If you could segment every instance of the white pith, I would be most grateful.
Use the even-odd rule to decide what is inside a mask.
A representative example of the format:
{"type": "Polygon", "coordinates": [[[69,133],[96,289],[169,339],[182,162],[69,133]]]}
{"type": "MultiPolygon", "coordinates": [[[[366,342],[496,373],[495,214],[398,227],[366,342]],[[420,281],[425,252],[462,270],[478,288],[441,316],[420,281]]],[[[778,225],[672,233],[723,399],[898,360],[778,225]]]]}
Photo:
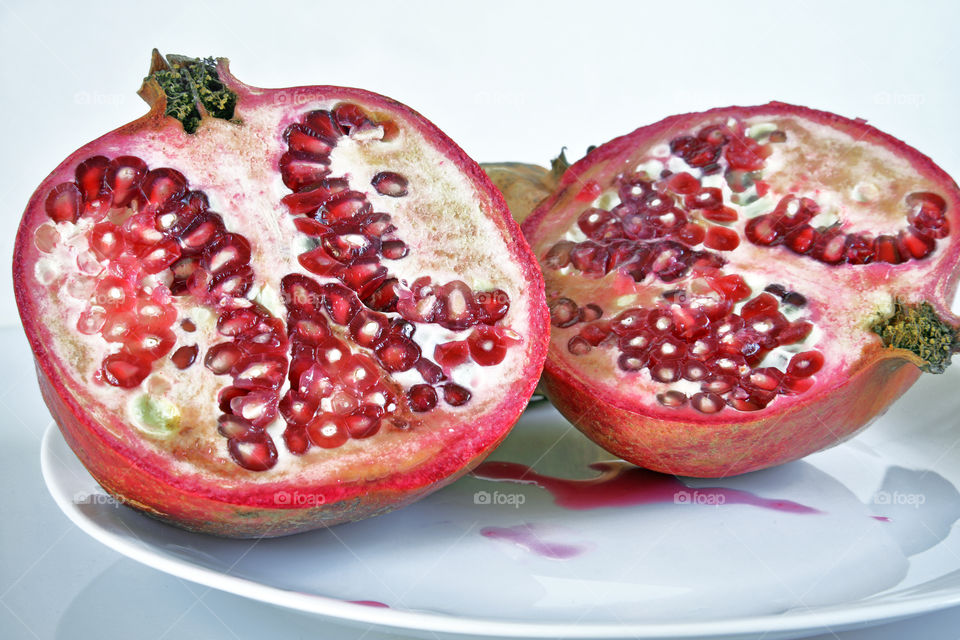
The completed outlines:
{"type": "MultiPolygon", "coordinates": [[[[935,253],[921,261],[911,260],[903,265],[826,265],[808,257],[795,255],[784,247],[759,247],[747,241],[743,228],[750,218],[771,212],[784,194],[813,198],[822,209],[811,225],[820,226],[838,225],[841,231],[894,235],[907,226],[904,196],[915,191],[942,191],[936,183],[887,146],[857,139],[833,127],[792,116],[749,117],[741,122],[762,144],[773,130],[786,131],[786,142],[769,144],[774,153],[766,159],[761,179],[770,183],[769,193],[758,199],[755,186],[738,195],[738,205],[722,173],[703,177],[702,186],[721,188],[725,204],[738,212],[739,220],[725,225],[737,231],[741,241],[735,250],[718,252],[728,261],[722,272],[742,275],[757,296],[768,284],[776,283],[803,294],[809,302],[802,310],[781,305],[779,310],[791,321],[802,318],[814,322],[814,331],[803,343],[775,348],[758,367],[773,366],[783,371],[792,354],[811,349],[821,350],[827,361],[816,379],[818,386],[842,381],[858,363],[866,347],[879,345],[879,338],[868,329],[878,317],[891,313],[896,297],[913,302],[944,253],[947,240],[939,241],[935,253]]],[[[533,249],[541,259],[558,240],[578,242],[588,239],[576,224],[581,212],[594,205],[607,210],[619,203],[615,175],[647,171],[654,180],[665,167],[673,172],[686,171],[700,179],[703,173],[670,154],[668,141],[681,135],[694,135],[702,127],[717,122],[703,121],[686,130],[673,130],[586,173],[580,179],[598,181],[606,190],[592,203],[580,203],[570,196],[555,203],[551,223],[539,227],[533,249]]],[[[578,356],[568,352],[567,343],[584,325],[580,323],[564,329],[552,327],[551,360],[571,371],[591,371],[587,376],[577,373],[577,378],[590,380],[591,391],[635,409],[656,414],[679,411],[659,406],[656,395],[672,389],[690,395],[699,391],[699,384],[683,380],[669,385],[652,380],[647,369],[631,374],[616,365],[620,352],[616,345],[595,347],[587,354],[578,356]]],[[[599,303],[607,320],[626,308],[646,306],[662,292],[684,286],[690,277],[666,284],[650,274],[640,285],[614,271],[600,279],[585,279],[572,265],[559,270],[544,268],[548,299],[565,296],[579,304],[599,303]]],[[[802,401],[802,396],[778,396],[768,410],[780,410],[787,404],[802,401]]],[[[732,420],[745,415],[728,408],[717,417],[732,420]]],[[[714,224],[691,212],[690,218],[701,222],[708,228],[714,224]]],[[[699,244],[697,250],[710,250],[699,244]]]]}
{"type": "MultiPolygon", "coordinates": [[[[37,297],[38,310],[52,335],[64,337],[48,346],[74,379],[67,387],[85,388],[97,400],[90,412],[104,417],[104,427],[112,428],[106,416],[119,415],[145,435],[149,447],[180,452],[175,456],[180,473],[213,472],[223,476],[224,489],[233,482],[272,481],[296,471],[315,478],[374,479],[423,463],[456,437],[471,438],[473,434],[439,433],[470,415],[480,416],[503,401],[502,389],[519,380],[528,361],[531,298],[522,269],[510,252],[504,233],[488,216],[489,201],[449,158],[411,126],[399,116],[400,134],[388,143],[375,136],[341,139],[331,155],[331,176],[347,177],[351,189],[364,192],[375,211],[388,212],[411,253],[401,260],[381,260],[392,275],[408,282],[427,275],[437,284],[460,279],[475,291],[502,288],[510,298],[510,312],[498,325],[516,330],[524,343],[508,349],[503,363],[483,368],[470,361],[451,371],[451,380],[468,388],[473,396],[464,407],[450,407],[441,400],[433,411],[412,416],[420,421],[410,428],[437,436],[413,438],[385,426],[377,435],[329,450],[314,447],[298,458],[287,452],[281,437],[286,424],[279,416],[268,428],[279,453],[278,463],[269,471],[253,474],[241,470],[228,456],[225,439],[217,433],[217,393],[233,381],[229,375],[215,376],[202,365],[208,346],[230,340],[216,332],[217,314],[186,297],[174,299],[179,313],[173,328],[179,346],[199,344],[197,362],[182,372],[166,356],[155,362],[152,374],[136,389],[121,389],[91,382],[105,356],[120,349],[119,343],[108,343],[99,335],[78,335],[75,325],[89,302],[69,295],[62,278],[76,271],[77,257],[88,253],[87,235],[91,221],[56,224],[61,241],[35,264],[36,282],[49,286],[49,297],[37,297]],[[162,396],[181,410],[181,427],[163,439],[130,410],[131,399],[145,393],[162,396]],[[378,194],[370,184],[373,174],[387,170],[399,173],[409,179],[408,196],[394,198],[378,194]],[[187,333],[179,324],[189,317],[197,329],[187,333]]],[[[329,109],[341,100],[333,99],[303,104],[295,113],[281,102],[240,113],[243,125],[208,119],[192,137],[177,131],[145,131],[137,138],[91,152],[108,156],[135,155],[152,168],[171,167],[184,173],[191,188],[206,192],[212,211],[222,214],[228,230],[246,236],[253,248],[250,264],[257,276],[248,296],[285,321],[287,315],[279,294],[280,279],[288,273],[302,273],[320,282],[332,281],[307,272],[296,257],[311,246],[310,241],[294,227],[292,217],[280,200],[291,192],[281,181],[276,162],[287,147],[281,135],[288,124],[312,109],[329,109]],[[189,165],[177,159],[189,155],[189,165]]],[[[466,338],[472,330],[453,332],[436,325],[418,325],[414,339],[431,361],[436,344],[466,338]]],[[[424,382],[415,369],[391,376],[404,387],[424,382]]],[[[355,351],[373,354],[354,344],[343,327],[343,340],[355,351]]],[[[169,283],[168,272],[158,277],[169,283]]]]}

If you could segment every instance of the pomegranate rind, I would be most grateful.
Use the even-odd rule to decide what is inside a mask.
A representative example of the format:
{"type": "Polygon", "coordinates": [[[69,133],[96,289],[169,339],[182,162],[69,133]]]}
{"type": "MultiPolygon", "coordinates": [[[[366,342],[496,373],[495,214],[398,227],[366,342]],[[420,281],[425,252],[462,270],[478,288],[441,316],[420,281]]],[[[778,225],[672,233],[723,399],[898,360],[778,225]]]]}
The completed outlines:
{"type": "MultiPolygon", "coordinates": [[[[574,425],[605,449],[635,464],[663,472],[700,477],[720,477],[739,474],[791,461],[850,438],[882,413],[918,379],[925,362],[908,350],[885,347],[873,333],[859,353],[849,354],[845,375],[818,383],[810,391],[755,412],[723,411],[709,416],[654,406],[622,392],[626,387],[624,380],[593,380],[566,351],[566,335],[551,344],[544,372],[544,388],[551,401],[574,425]]],[[[522,228],[537,256],[543,256],[557,240],[557,232],[570,226],[589,204],[577,199],[587,185],[606,182],[626,167],[638,149],[728,118],[797,117],[844,132],[858,140],[892,150],[916,172],[938,186],[948,203],[948,217],[953,226],[960,224],[960,193],[955,182],[927,156],[860,120],[852,120],[834,114],[781,103],[752,107],[732,107],[670,117],[604,144],[570,167],[553,193],[524,221],[522,228]]],[[[891,298],[912,306],[927,303],[952,327],[959,323],[949,310],[960,278],[960,245],[956,234],[940,242],[935,253],[921,264],[857,266],[875,274],[869,281],[882,288],[905,271],[918,270],[923,273],[890,290],[891,298]]],[[[867,334],[876,318],[864,317],[860,325],[867,334]]],[[[564,296],[563,290],[552,291],[548,273],[548,296],[564,296]]]]}
{"type": "Polygon", "coordinates": [[[15,294],[26,334],[34,354],[42,395],[68,443],[95,479],[116,498],[162,520],[187,529],[229,537],[270,537],[295,533],[378,515],[405,505],[451,483],[474,467],[502,441],[518,418],[536,387],[546,354],[549,322],[539,267],[503,199],[484,172],[455,143],[417,112],[391,99],[361,90],[322,85],[272,90],[245,86],[229,73],[226,60],[219,59],[217,69],[221,81],[239,95],[238,120],[261,105],[296,104],[291,117],[312,101],[331,100],[354,102],[376,113],[391,114],[428,141],[472,187],[474,198],[503,239],[511,261],[516,264],[529,305],[523,333],[523,364],[507,390],[480,414],[463,411],[444,428],[418,437],[417,447],[384,455],[385,464],[409,452],[411,458],[404,469],[383,468],[372,470],[369,477],[310,479],[310,470],[267,481],[227,483],[221,478],[183,472],[176,459],[158,453],[124,420],[106,410],[91,393],[75,381],[68,366],[58,358],[51,345],[70,337],[54,335],[43,319],[34,280],[34,267],[41,255],[34,243],[35,228],[47,221],[43,199],[56,184],[71,180],[77,163],[99,153],[119,156],[126,142],[146,132],[171,136],[173,153],[188,144],[179,122],[164,115],[164,99],[144,87],[152,108],[147,115],[97,139],[70,155],[43,181],[27,205],[15,243],[13,270],[15,294]]]}

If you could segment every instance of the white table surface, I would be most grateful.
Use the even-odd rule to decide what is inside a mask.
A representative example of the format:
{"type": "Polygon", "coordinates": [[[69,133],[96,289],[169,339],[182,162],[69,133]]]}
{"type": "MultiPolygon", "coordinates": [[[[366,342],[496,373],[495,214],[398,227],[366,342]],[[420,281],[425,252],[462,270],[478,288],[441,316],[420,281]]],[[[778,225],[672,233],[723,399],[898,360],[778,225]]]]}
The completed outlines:
{"type": "MultiPolygon", "coordinates": [[[[4,142],[0,156],[0,263],[9,265],[18,217],[35,185],[72,149],[144,112],[136,93],[153,45],[168,53],[230,56],[234,73],[253,85],[335,84],[364,87],[397,98],[424,113],[480,161],[513,160],[544,163],[565,144],[576,159],[586,148],[673,113],[778,99],[862,117],[924,151],[953,175],[960,175],[960,148],[955,131],[960,97],[960,42],[956,37],[960,4],[950,2],[848,3],[675,2],[667,3],[559,2],[409,3],[260,3],[168,2],[160,4],[121,2],[48,3],[0,1],[0,135],[4,142]]],[[[0,482],[5,496],[0,519],[0,639],[166,638],[383,638],[376,631],[338,626],[190,584],[136,564],[86,537],[59,512],[43,486],[38,460],[41,434],[50,422],[36,386],[29,351],[19,329],[9,277],[0,277],[0,414],[7,416],[0,440],[0,482]]],[[[960,608],[869,629],[816,636],[841,640],[960,639],[960,608]]]]}

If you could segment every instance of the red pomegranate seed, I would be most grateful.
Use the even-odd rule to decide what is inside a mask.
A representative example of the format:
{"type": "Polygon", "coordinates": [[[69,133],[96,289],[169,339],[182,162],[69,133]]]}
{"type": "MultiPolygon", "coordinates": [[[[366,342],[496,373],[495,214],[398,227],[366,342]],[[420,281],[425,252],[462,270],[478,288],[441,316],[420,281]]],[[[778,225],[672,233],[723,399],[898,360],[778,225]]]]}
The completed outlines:
{"type": "Polygon", "coordinates": [[[689,345],[688,350],[689,355],[700,360],[705,360],[717,352],[718,344],[716,337],[712,334],[697,338],[693,343],[689,345]]]}
{"type": "Polygon", "coordinates": [[[748,298],[752,291],[740,275],[736,274],[729,274],[709,281],[710,286],[722,294],[731,302],[738,302],[748,298]]]}
{"type": "Polygon", "coordinates": [[[263,434],[261,440],[253,442],[246,442],[234,439],[228,439],[228,451],[232,459],[240,466],[251,471],[264,471],[273,467],[277,460],[277,452],[274,444],[269,435],[263,434]]]}
{"type": "Polygon", "coordinates": [[[207,351],[204,362],[205,366],[216,375],[222,375],[230,372],[241,358],[243,354],[237,346],[229,342],[212,345],[207,351]]]}
{"type": "Polygon", "coordinates": [[[300,152],[312,154],[316,156],[328,155],[332,150],[335,145],[330,143],[331,141],[320,136],[309,128],[301,124],[292,124],[284,131],[284,137],[288,143],[288,147],[291,152],[300,152]]]}
{"type": "Polygon", "coordinates": [[[370,213],[372,207],[363,193],[354,191],[344,191],[333,195],[325,202],[320,212],[322,219],[326,222],[333,222],[351,219],[370,213]]]}
{"type": "Polygon", "coordinates": [[[302,121],[307,127],[317,135],[334,144],[344,133],[343,129],[339,126],[330,111],[324,110],[316,110],[307,113],[303,118],[302,121]]]}
{"type": "Polygon", "coordinates": [[[361,258],[344,268],[338,275],[339,279],[357,294],[358,298],[366,298],[377,290],[386,281],[388,273],[386,268],[382,266],[376,258],[361,258]]]}
{"type": "Polygon", "coordinates": [[[127,312],[118,312],[110,314],[102,325],[100,332],[103,338],[109,342],[124,342],[127,336],[137,324],[137,319],[133,313],[127,312]]]}
{"type": "Polygon", "coordinates": [[[221,272],[233,269],[249,263],[251,255],[251,248],[249,242],[241,235],[230,233],[226,233],[209,244],[204,250],[202,259],[204,267],[213,273],[221,272]]]}
{"type": "Polygon", "coordinates": [[[379,430],[381,426],[381,417],[382,411],[379,407],[372,405],[365,405],[350,413],[344,420],[345,426],[351,438],[360,439],[370,437],[376,434],[379,430]]]}
{"type": "Polygon", "coordinates": [[[734,222],[738,219],[738,215],[736,211],[729,207],[720,207],[718,208],[703,210],[700,214],[707,220],[718,223],[726,224],[734,222]]]}
{"type": "Polygon", "coordinates": [[[798,378],[790,376],[785,376],[781,385],[780,393],[787,395],[798,395],[807,392],[813,387],[815,383],[814,379],[810,377],[798,378]]]}
{"type": "Polygon", "coordinates": [[[380,248],[379,240],[366,237],[357,230],[347,228],[338,233],[332,233],[321,238],[321,245],[331,257],[344,264],[348,264],[357,259],[372,255],[378,252],[380,248]]]}
{"type": "Polygon", "coordinates": [[[300,394],[297,390],[292,389],[287,391],[279,403],[278,408],[285,421],[289,424],[297,426],[304,427],[311,421],[316,413],[318,402],[300,394]]]}
{"type": "Polygon", "coordinates": [[[475,295],[475,300],[477,307],[477,320],[485,324],[494,324],[503,318],[509,310],[510,306],[510,299],[508,294],[504,291],[500,289],[495,289],[491,291],[484,291],[480,292],[475,295]]]}
{"type": "Polygon", "coordinates": [[[295,455],[301,455],[307,451],[310,446],[310,442],[307,436],[305,429],[295,426],[288,426],[284,431],[283,436],[285,444],[289,452],[295,455]]]}
{"type": "Polygon", "coordinates": [[[876,238],[874,242],[874,247],[876,255],[876,261],[891,264],[902,264],[905,260],[897,246],[897,239],[888,235],[881,235],[876,238]]]}
{"type": "Polygon", "coordinates": [[[577,244],[570,241],[560,241],[549,249],[542,259],[542,263],[544,267],[554,269],[560,269],[570,264],[570,252],[577,244]]]}
{"type": "Polygon", "coordinates": [[[684,205],[689,209],[718,209],[722,207],[723,203],[722,191],[714,187],[707,187],[694,194],[687,195],[684,199],[684,205]]]}
{"type": "Polygon", "coordinates": [[[650,375],[653,380],[664,383],[670,383],[675,382],[680,379],[682,372],[682,364],[680,360],[671,358],[662,360],[658,362],[651,362],[649,368],[650,375]]]}
{"type": "Polygon", "coordinates": [[[779,302],[776,297],[768,293],[764,292],[745,303],[740,312],[741,317],[745,320],[764,314],[776,312],[779,306],[779,302]]]}
{"type": "Polygon", "coordinates": [[[306,426],[306,433],[311,443],[322,448],[336,448],[346,443],[349,437],[344,418],[333,414],[321,413],[306,426]]]}
{"type": "Polygon", "coordinates": [[[709,368],[702,362],[695,360],[688,359],[682,364],[681,375],[686,380],[697,382],[704,380],[710,373],[709,368]]]}
{"type": "Polygon", "coordinates": [[[584,183],[582,187],[578,192],[575,199],[580,202],[591,202],[601,195],[602,190],[601,186],[596,182],[591,180],[584,183]]]}
{"type": "Polygon", "coordinates": [[[469,354],[469,348],[466,341],[451,341],[453,342],[442,343],[437,345],[434,350],[434,358],[441,367],[448,370],[454,368],[467,361],[469,354]]]}
{"type": "Polygon", "coordinates": [[[80,333],[86,335],[93,335],[100,332],[106,320],[106,311],[101,307],[95,306],[85,308],[81,313],[78,319],[77,328],[80,333]]]}
{"type": "Polygon", "coordinates": [[[765,367],[763,368],[755,369],[748,374],[745,379],[745,383],[752,388],[763,391],[770,392],[775,392],[778,390],[783,377],[783,372],[773,367],[765,367]]]}
{"type": "Polygon", "coordinates": [[[914,192],[907,196],[906,201],[910,209],[907,219],[911,226],[921,235],[935,239],[946,238],[949,234],[949,223],[945,215],[946,203],[943,198],[932,192],[914,192]]]}
{"type": "Polygon", "coordinates": [[[303,253],[298,256],[299,263],[307,270],[314,274],[329,277],[337,277],[343,274],[345,269],[344,265],[330,256],[326,249],[322,247],[317,247],[309,251],[303,253]]]}
{"type": "Polygon", "coordinates": [[[824,364],[825,360],[823,354],[817,351],[808,351],[794,355],[787,367],[786,371],[787,375],[796,378],[800,378],[812,376],[820,370],[824,364]]]}
{"type": "Polygon", "coordinates": [[[809,225],[802,225],[787,235],[785,239],[785,245],[795,253],[802,255],[807,254],[819,240],[820,234],[814,228],[809,225]]]}
{"type": "Polygon", "coordinates": [[[364,299],[364,304],[368,307],[376,311],[385,312],[391,312],[396,311],[398,300],[398,280],[393,277],[385,281],[383,285],[368,297],[364,299]]]}
{"type": "Polygon", "coordinates": [[[194,363],[198,354],[198,349],[197,345],[182,346],[174,352],[171,357],[171,360],[178,369],[186,369],[194,363]]]}
{"type": "Polygon", "coordinates": [[[408,183],[407,179],[398,173],[390,172],[379,172],[373,178],[371,183],[378,193],[392,197],[399,197],[406,196],[408,192],[408,183]]]}
{"type": "Polygon", "coordinates": [[[168,238],[149,248],[139,254],[141,268],[143,273],[150,274],[160,273],[173,265],[180,257],[181,250],[177,242],[172,238],[168,238]]]}
{"type": "Polygon", "coordinates": [[[574,246],[569,253],[570,261],[576,269],[582,272],[585,277],[598,278],[606,274],[609,270],[609,250],[604,246],[591,241],[587,241],[574,246]]]}
{"type": "Polygon", "coordinates": [[[336,363],[340,380],[352,389],[363,391],[368,389],[378,381],[379,372],[375,364],[369,357],[359,354],[351,354],[336,363]]]}
{"type": "Polygon", "coordinates": [[[484,325],[478,325],[473,331],[467,340],[472,359],[481,366],[492,366],[498,364],[504,360],[511,339],[495,327],[484,325]]]}
{"type": "Polygon", "coordinates": [[[675,323],[671,312],[663,309],[653,309],[647,315],[646,320],[646,324],[649,329],[656,334],[663,335],[669,334],[675,330],[675,323]]]}
{"type": "Polygon", "coordinates": [[[839,264],[846,260],[847,243],[848,237],[837,230],[833,230],[822,234],[816,239],[810,251],[810,256],[818,260],[827,264],[839,264]]]}
{"type": "Polygon", "coordinates": [[[376,350],[377,357],[381,364],[390,372],[405,371],[414,367],[421,355],[421,351],[418,345],[410,339],[401,336],[391,335],[376,350]]]}
{"type": "Polygon", "coordinates": [[[217,330],[222,335],[233,337],[239,336],[253,327],[259,321],[260,317],[258,313],[252,308],[240,308],[223,312],[219,317],[217,323],[217,330]]]}
{"type": "Polygon", "coordinates": [[[133,355],[121,352],[109,355],[102,361],[102,369],[104,380],[110,385],[122,388],[132,388],[138,386],[150,373],[151,367],[149,362],[133,355]]]}
{"type": "Polygon", "coordinates": [[[706,232],[704,228],[701,224],[693,222],[686,225],[676,233],[677,239],[692,247],[697,245],[703,242],[706,236],[706,232]]]}
{"type": "Polygon", "coordinates": [[[729,374],[719,373],[710,376],[701,383],[701,390],[705,393],[711,393],[721,395],[727,393],[734,387],[737,382],[738,378],[729,374]]]}
{"type": "Polygon", "coordinates": [[[701,392],[693,395],[690,399],[690,403],[693,408],[698,411],[705,414],[713,414],[722,410],[725,404],[722,397],[715,393],[701,392]]]}
{"type": "Polygon", "coordinates": [[[688,399],[684,393],[672,390],[657,395],[657,400],[661,405],[673,408],[674,407],[680,407],[686,404],[688,399]]]}
{"type": "Polygon", "coordinates": [[[306,217],[299,217],[294,219],[294,225],[298,231],[312,237],[320,237],[325,235],[331,231],[330,226],[321,223],[314,219],[306,217]]]}
{"type": "Polygon", "coordinates": [[[409,249],[403,241],[397,240],[387,240],[382,243],[381,248],[381,254],[384,258],[392,260],[398,260],[403,258],[408,255],[409,249]]]}
{"type": "Polygon", "coordinates": [[[578,219],[578,226],[586,236],[593,238],[602,229],[610,223],[616,221],[615,217],[608,211],[598,208],[589,208],[582,213],[578,219]]]}
{"type": "Polygon", "coordinates": [[[93,156],[80,163],[75,170],[75,181],[79,188],[84,201],[89,204],[96,203],[97,208],[107,209],[112,201],[112,196],[106,187],[105,176],[110,162],[105,156],[93,156]]]}
{"type": "Polygon", "coordinates": [[[446,383],[442,388],[444,401],[451,406],[461,406],[467,403],[470,399],[472,394],[469,390],[455,383],[446,383]]]}
{"type": "Polygon", "coordinates": [[[385,315],[366,309],[361,309],[349,324],[350,334],[356,344],[373,349],[380,345],[387,335],[390,324],[389,320],[385,315]]]}
{"type": "MultiPolygon", "coordinates": [[[[224,437],[242,442],[254,442],[262,440],[265,434],[261,426],[254,425],[252,422],[238,415],[232,414],[225,414],[218,417],[218,432],[224,437]]],[[[244,396],[234,396],[231,400],[231,405],[237,400],[244,396]]]]}
{"type": "Polygon", "coordinates": [[[609,323],[605,322],[595,322],[580,328],[579,336],[586,340],[592,346],[597,346],[612,334],[609,323]]]}
{"type": "Polygon", "coordinates": [[[434,320],[443,327],[455,331],[463,330],[477,323],[478,310],[475,302],[474,293],[463,281],[455,280],[437,288],[439,307],[434,320]]]}
{"type": "Polygon", "coordinates": [[[806,339],[812,331],[813,325],[809,322],[800,320],[792,323],[778,334],[777,338],[779,345],[787,345],[799,343],[806,339]]]}
{"type": "MultiPolygon", "coordinates": [[[[237,268],[219,272],[211,277],[208,286],[208,291],[214,299],[229,297],[235,298],[245,296],[253,284],[254,274],[249,265],[244,265],[237,268]]],[[[196,273],[209,273],[201,269],[196,273]]]]}
{"type": "Polygon", "coordinates": [[[930,255],[934,251],[936,244],[935,240],[918,233],[916,229],[911,227],[906,230],[901,230],[898,234],[896,242],[900,255],[904,257],[912,257],[915,259],[922,259],[930,255]]]}
{"type": "Polygon", "coordinates": [[[722,227],[713,226],[708,229],[704,243],[706,247],[719,251],[731,251],[735,249],[739,246],[740,240],[739,235],[733,230],[722,227]]]}
{"type": "Polygon", "coordinates": [[[190,229],[180,236],[179,241],[185,255],[190,255],[202,252],[204,248],[212,244],[224,233],[225,229],[222,219],[218,214],[208,212],[199,216],[195,224],[191,225],[190,229]]]}
{"type": "Polygon", "coordinates": [[[132,156],[119,156],[110,161],[104,177],[105,184],[112,191],[112,206],[117,207],[126,207],[136,198],[141,195],[140,186],[148,169],[146,164],[139,158],[132,156]]]}
{"type": "Polygon", "coordinates": [[[265,427],[276,417],[277,409],[277,395],[275,391],[261,390],[254,390],[242,396],[238,396],[230,400],[230,407],[232,414],[250,422],[254,427],[265,427]]]}
{"type": "Polygon", "coordinates": [[[186,190],[187,180],[180,172],[170,168],[158,168],[150,171],[146,174],[142,182],[141,189],[146,199],[146,204],[151,206],[155,210],[165,203],[179,198],[185,194],[186,190]]]}
{"type": "Polygon", "coordinates": [[[127,310],[133,308],[135,301],[134,294],[129,284],[125,281],[115,276],[107,275],[101,279],[97,285],[94,295],[94,304],[103,307],[109,312],[127,310]]]}
{"type": "Polygon", "coordinates": [[[745,235],[751,243],[763,246],[770,246],[776,244],[780,238],[780,234],[776,226],[767,215],[762,215],[753,218],[748,221],[745,227],[745,235]]]}
{"type": "Polygon", "coordinates": [[[354,293],[342,284],[328,283],[321,287],[323,305],[333,322],[340,325],[348,325],[360,310],[361,304],[354,293]]]}
{"type": "Polygon", "coordinates": [[[584,355],[591,351],[592,347],[588,341],[579,335],[569,339],[567,346],[569,352],[575,355],[584,355]]]}
{"type": "Polygon", "coordinates": [[[671,175],[667,180],[667,188],[673,192],[682,195],[692,194],[697,192],[700,188],[700,182],[693,176],[685,171],[671,175]]]}
{"type": "Polygon", "coordinates": [[[358,130],[372,125],[371,119],[359,106],[351,103],[340,103],[333,108],[332,117],[340,128],[347,135],[351,135],[358,130]]]}
{"type": "Polygon", "coordinates": [[[552,326],[563,328],[571,326],[580,321],[579,309],[575,302],[567,298],[560,298],[550,302],[549,307],[552,326]]]}
{"type": "Polygon", "coordinates": [[[424,381],[430,384],[436,384],[445,378],[444,373],[440,366],[426,358],[421,358],[415,366],[416,369],[420,374],[424,381]]]}
{"type": "Polygon", "coordinates": [[[638,349],[625,349],[618,358],[618,366],[623,370],[627,372],[634,372],[642,370],[647,366],[649,359],[646,351],[638,349]]]}
{"type": "Polygon", "coordinates": [[[76,222],[79,218],[82,196],[79,188],[72,182],[59,184],[51,190],[45,202],[45,209],[48,216],[55,222],[76,222]]]}
{"type": "Polygon", "coordinates": [[[258,388],[266,388],[279,389],[287,372],[287,360],[282,356],[258,355],[256,356],[246,356],[233,366],[234,386],[245,389],[258,388]]]}
{"type": "Polygon", "coordinates": [[[297,192],[318,185],[330,174],[329,157],[325,155],[316,155],[308,153],[293,151],[289,151],[280,156],[279,167],[284,185],[293,191],[297,192]]]}
{"type": "Polygon", "coordinates": [[[410,409],[415,412],[425,412],[431,410],[436,406],[438,399],[436,392],[429,384],[418,384],[411,387],[407,393],[410,409]]]}
{"type": "Polygon", "coordinates": [[[764,147],[751,138],[736,136],[728,143],[723,153],[730,168],[748,171],[756,171],[762,169],[764,165],[764,159],[769,153],[769,148],[764,147]]]}
{"type": "Polygon", "coordinates": [[[437,314],[441,312],[442,304],[438,297],[436,287],[432,285],[430,277],[421,277],[414,281],[409,292],[402,292],[397,303],[397,310],[403,318],[415,322],[429,323],[434,321],[437,314]]]}
{"type": "Polygon", "coordinates": [[[299,372],[295,383],[298,396],[311,403],[318,404],[323,399],[333,394],[336,389],[331,378],[323,369],[321,365],[300,359],[297,363],[298,367],[291,366],[291,379],[299,372]]]}
{"type": "Polygon", "coordinates": [[[102,260],[112,260],[116,258],[124,251],[125,245],[124,239],[119,229],[115,224],[108,222],[102,222],[95,225],[91,230],[89,240],[91,250],[102,260]]]}
{"type": "Polygon", "coordinates": [[[847,238],[846,249],[846,261],[851,264],[859,265],[871,263],[876,256],[874,245],[874,241],[870,238],[860,234],[852,234],[847,238]]]}
{"type": "Polygon", "coordinates": [[[579,309],[579,318],[581,322],[592,322],[603,316],[603,309],[596,304],[592,303],[588,303],[579,309]]]}
{"type": "Polygon", "coordinates": [[[151,360],[155,360],[165,355],[172,349],[176,342],[176,335],[168,329],[151,329],[139,324],[133,327],[124,339],[127,349],[134,355],[151,360]]]}
{"type": "Polygon", "coordinates": [[[303,188],[296,192],[283,197],[281,201],[294,216],[303,214],[312,216],[332,198],[333,194],[347,189],[348,185],[345,180],[331,179],[326,179],[317,184],[303,188]]]}

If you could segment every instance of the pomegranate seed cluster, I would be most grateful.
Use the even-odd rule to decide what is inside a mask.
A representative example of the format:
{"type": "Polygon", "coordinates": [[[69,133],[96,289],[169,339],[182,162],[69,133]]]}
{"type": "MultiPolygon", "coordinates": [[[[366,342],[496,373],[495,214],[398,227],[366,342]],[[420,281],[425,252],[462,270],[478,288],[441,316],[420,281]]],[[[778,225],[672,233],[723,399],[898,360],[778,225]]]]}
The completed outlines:
{"type": "MultiPolygon", "coordinates": [[[[60,240],[56,223],[76,223],[82,218],[93,224],[87,234],[89,250],[77,257],[80,274],[67,281],[68,293],[87,301],[78,321],[78,331],[118,344],[103,360],[96,379],[118,388],[136,388],[150,375],[159,359],[168,358],[178,370],[190,368],[199,357],[197,343],[177,345],[175,300],[205,306],[216,313],[219,341],[207,348],[202,363],[212,374],[232,379],[219,393],[218,429],[234,462],[248,470],[265,471],[278,462],[276,443],[266,429],[280,414],[286,424],[282,437],[287,451],[300,456],[312,447],[332,448],[377,434],[386,423],[395,429],[409,429],[416,415],[444,404],[455,408],[469,403],[472,391],[451,380],[452,368],[471,363],[484,367],[499,364],[520,337],[500,322],[509,311],[510,298],[503,290],[474,291],[460,280],[435,284],[426,276],[409,283],[391,275],[387,261],[403,260],[410,252],[387,213],[374,212],[364,192],[351,190],[347,178],[330,175],[330,153],[341,137],[376,129],[385,141],[398,134],[394,122],[376,122],[356,105],[344,103],[331,110],[311,111],[283,133],[288,148],[278,163],[282,179],[292,193],[281,200],[293,216],[296,229],[309,238],[312,248],[297,257],[302,267],[321,279],[289,273],[279,283],[287,318],[279,318],[246,297],[255,281],[249,239],[227,230],[222,217],[211,210],[205,193],[189,189],[186,177],[172,168],[149,169],[141,159],[131,156],[90,158],[76,167],[76,180],[53,187],[45,202],[51,221],[37,229],[35,243],[50,254],[60,240]],[[464,338],[436,345],[433,354],[423,354],[415,336],[417,325],[432,324],[463,334],[464,338]],[[414,371],[423,382],[402,385],[393,378],[395,373],[414,371]]],[[[379,194],[395,198],[407,196],[408,180],[400,174],[383,170],[374,176],[370,186],[379,194]]],[[[196,331],[194,323],[186,318],[179,323],[184,337],[196,331]]]]}

